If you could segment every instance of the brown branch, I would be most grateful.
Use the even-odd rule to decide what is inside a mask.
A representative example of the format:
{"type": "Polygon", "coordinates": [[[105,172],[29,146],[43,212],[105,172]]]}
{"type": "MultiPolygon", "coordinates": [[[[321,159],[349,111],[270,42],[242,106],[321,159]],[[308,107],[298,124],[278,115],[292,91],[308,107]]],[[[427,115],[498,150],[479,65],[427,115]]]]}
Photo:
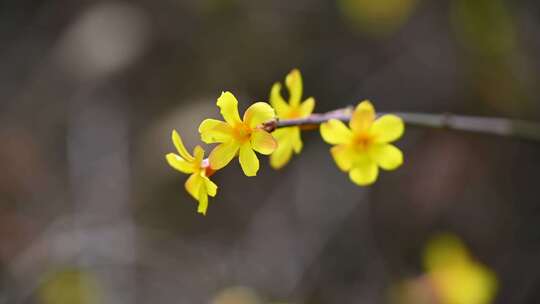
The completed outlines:
{"type": "MultiPolygon", "coordinates": [[[[397,112],[392,113],[402,118],[406,124],[411,126],[431,128],[455,130],[519,138],[529,140],[540,141],[540,123],[529,121],[500,118],[473,116],[456,115],[448,113],[442,114],[417,113],[405,112],[397,112]]],[[[349,121],[352,113],[353,107],[349,107],[325,113],[317,114],[313,114],[305,118],[285,120],[274,120],[264,123],[261,127],[270,133],[279,128],[298,126],[308,129],[315,127],[331,119],[336,119],[345,122],[349,121]]],[[[386,113],[379,113],[380,116],[386,113]]]]}
{"type": "Polygon", "coordinates": [[[272,120],[262,124],[262,128],[268,132],[272,132],[277,129],[280,128],[295,126],[305,127],[306,129],[310,129],[313,127],[317,128],[320,124],[332,119],[342,120],[340,121],[348,122],[353,111],[353,107],[348,107],[324,113],[314,113],[309,116],[304,118],[283,120],[272,120]]]}

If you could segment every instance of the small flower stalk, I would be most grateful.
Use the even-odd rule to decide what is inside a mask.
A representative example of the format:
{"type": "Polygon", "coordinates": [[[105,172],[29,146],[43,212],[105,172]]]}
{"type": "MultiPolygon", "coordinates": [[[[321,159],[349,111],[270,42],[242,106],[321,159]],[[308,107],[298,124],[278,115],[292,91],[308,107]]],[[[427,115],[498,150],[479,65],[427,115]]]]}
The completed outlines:
{"type": "Polygon", "coordinates": [[[330,150],[332,156],[339,169],[348,173],[351,180],[356,184],[362,186],[371,185],[377,180],[380,167],[384,170],[396,170],[403,162],[402,151],[390,143],[401,137],[404,131],[403,121],[397,116],[389,114],[377,118],[372,104],[368,101],[361,102],[351,114],[347,111],[335,111],[324,114],[313,114],[315,99],[310,97],[302,101],[303,89],[302,77],[299,70],[294,69],[285,77],[285,85],[288,91],[287,102],[281,94],[281,85],[278,81],[273,85],[270,94],[270,104],[263,102],[256,102],[249,106],[241,118],[238,109],[238,101],[232,93],[227,91],[222,93],[216,103],[224,120],[208,119],[202,121],[198,129],[201,141],[207,144],[214,145],[207,159],[204,158],[204,149],[200,146],[196,146],[193,151],[193,155],[188,153],[178,132],[173,131],[172,140],[178,152],[166,154],[166,160],[171,167],[183,173],[190,175],[185,184],[186,191],[199,202],[198,212],[205,215],[208,207],[208,196],[215,197],[218,186],[209,179],[212,174],[228,165],[234,158],[238,157],[243,174],[249,177],[256,176],[260,168],[259,154],[270,156],[270,166],[275,169],[282,169],[291,159],[293,154],[299,154],[303,147],[301,135],[302,126],[311,123],[319,125],[322,139],[333,146],[330,150]],[[348,127],[341,120],[349,120],[348,127]]]}

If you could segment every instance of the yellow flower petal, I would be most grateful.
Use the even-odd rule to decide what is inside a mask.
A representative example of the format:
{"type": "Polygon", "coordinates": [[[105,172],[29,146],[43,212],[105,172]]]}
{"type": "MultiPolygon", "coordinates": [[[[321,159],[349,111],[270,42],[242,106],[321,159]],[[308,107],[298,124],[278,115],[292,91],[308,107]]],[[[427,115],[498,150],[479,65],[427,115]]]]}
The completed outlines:
{"type": "Polygon", "coordinates": [[[351,168],[356,156],[355,150],[349,146],[344,144],[340,144],[335,146],[330,149],[331,154],[335,162],[339,169],[343,171],[349,171],[351,168]]]}
{"type": "Polygon", "coordinates": [[[353,132],[364,132],[368,131],[372,124],[375,118],[375,111],[373,105],[369,101],[365,100],[360,103],[355,109],[353,113],[349,124],[353,132]]]}
{"type": "Polygon", "coordinates": [[[193,158],[189,153],[185,147],[181,138],[179,134],[176,130],[172,130],[172,140],[175,146],[181,157],[185,159],[187,161],[191,161],[194,159],[193,158]]]}
{"type": "Polygon", "coordinates": [[[272,87],[270,95],[270,103],[275,110],[277,114],[278,117],[283,118],[284,115],[289,112],[289,106],[285,101],[282,96],[280,92],[281,90],[281,84],[279,83],[275,83],[272,87]]]}
{"type": "Polygon", "coordinates": [[[456,304],[483,304],[492,303],[497,290],[497,279],[494,273],[483,265],[472,261],[453,265],[449,268],[443,269],[429,273],[428,277],[433,283],[433,285],[439,296],[441,303],[456,304]]]}
{"type": "Polygon", "coordinates": [[[197,212],[202,214],[205,215],[208,207],[208,195],[206,187],[203,184],[200,188],[198,196],[198,202],[199,200],[198,208],[197,212]]]}
{"type": "Polygon", "coordinates": [[[303,143],[301,139],[301,135],[300,128],[298,127],[292,127],[291,130],[291,134],[292,146],[294,150],[295,153],[298,154],[300,153],[303,147],[303,143]]]}
{"type": "Polygon", "coordinates": [[[214,197],[217,193],[218,186],[207,177],[205,175],[203,178],[206,189],[208,195],[214,197]]]}
{"type": "Polygon", "coordinates": [[[454,266],[468,261],[470,257],[465,245],[456,235],[445,233],[436,236],[436,237],[430,240],[424,250],[423,259],[423,264],[427,271],[430,272],[446,268],[450,268],[454,266]]]}
{"type": "Polygon", "coordinates": [[[350,141],[352,137],[352,132],[348,129],[344,123],[336,119],[332,119],[320,125],[320,132],[323,140],[330,144],[341,144],[346,143],[350,141]]]}
{"type": "Polygon", "coordinates": [[[198,200],[199,198],[199,194],[201,185],[203,184],[203,180],[201,175],[197,173],[193,173],[188,179],[185,183],[185,188],[190,195],[195,199],[198,200]]]}
{"type": "Polygon", "coordinates": [[[201,146],[197,145],[194,149],[194,164],[200,167],[201,163],[203,160],[205,151],[204,150],[201,146]]]}
{"type": "Polygon", "coordinates": [[[448,234],[443,234],[430,241],[424,252],[424,266],[427,271],[427,277],[431,280],[440,298],[443,303],[476,303],[480,304],[491,303],[494,296],[497,290],[497,278],[493,272],[484,265],[480,264],[471,257],[462,241],[454,235],[448,234]]]}
{"type": "Polygon", "coordinates": [[[222,93],[218,99],[216,104],[220,109],[221,114],[227,123],[231,125],[234,125],[241,122],[240,117],[238,111],[238,102],[236,98],[232,93],[227,91],[222,93]]]}
{"type": "Polygon", "coordinates": [[[376,181],[378,174],[378,168],[376,163],[366,158],[366,160],[359,162],[355,163],[353,167],[349,172],[349,176],[352,181],[358,185],[362,186],[366,186],[372,184],[376,181]]]}
{"type": "Polygon", "coordinates": [[[376,162],[382,169],[389,170],[393,170],[397,168],[403,164],[403,155],[401,151],[396,147],[390,144],[377,144],[370,147],[368,151],[371,158],[376,161],[376,162]]]}
{"type": "Polygon", "coordinates": [[[268,155],[275,151],[278,145],[276,141],[273,136],[269,133],[261,129],[256,129],[252,132],[250,141],[253,149],[261,154],[268,155]]]}
{"type": "Polygon", "coordinates": [[[300,153],[303,147],[303,143],[301,139],[301,132],[299,127],[295,126],[296,127],[292,127],[282,128],[277,130],[273,132],[274,137],[278,140],[278,147],[283,141],[287,141],[289,145],[294,151],[296,154],[300,153]],[[277,139],[279,135],[280,139],[277,139]]]}
{"type": "Polygon", "coordinates": [[[303,87],[302,80],[302,78],[300,72],[298,69],[293,69],[286,77],[285,81],[289,91],[290,99],[289,97],[289,102],[291,106],[298,106],[301,100],[303,87]]]}
{"type": "Polygon", "coordinates": [[[270,163],[271,167],[275,169],[279,169],[283,167],[290,159],[292,155],[293,151],[291,131],[291,128],[282,128],[273,132],[272,134],[278,143],[276,150],[270,155],[270,163]]]}
{"type": "Polygon", "coordinates": [[[232,129],[230,125],[225,122],[213,119],[206,119],[199,125],[199,132],[201,135],[201,140],[206,143],[210,144],[211,143],[226,142],[230,140],[232,135],[232,129]]]}
{"type": "Polygon", "coordinates": [[[182,158],[180,156],[173,153],[170,153],[166,155],[166,159],[169,165],[175,169],[183,173],[189,174],[194,172],[194,167],[192,163],[188,162],[182,158]]]}
{"type": "Polygon", "coordinates": [[[249,143],[245,143],[240,147],[239,160],[243,171],[246,176],[256,176],[257,172],[259,168],[259,161],[255,153],[251,147],[249,143]]]}
{"type": "Polygon", "coordinates": [[[315,104],[315,101],[313,97],[311,97],[306,100],[300,105],[300,109],[301,117],[305,117],[310,115],[313,112],[315,104]]]}
{"type": "Polygon", "coordinates": [[[278,148],[282,143],[283,142],[290,141],[291,137],[291,131],[293,127],[288,127],[284,128],[279,128],[272,132],[272,135],[278,143],[278,148]]]}
{"type": "Polygon", "coordinates": [[[377,119],[373,124],[370,131],[374,136],[375,142],[380,143],[388,143],[394,141],[402,136],[404,132],[404,125],[403,121],[400,117],[391,114],[387,114],[377,119]]]}
{"type": "Polygon", "coordinates": [[[275,118],[275,112],[273,108],[268,104],[264,102],[256,102],[249,107],[244,114],[243,120],[249,127],[254,128],[260,125],[265,122],[267,122],[275,118]]]}
{"type": "Polygon", "coordinates": [[[209,156],[210,167],[215,170],[220,169],[224,167],[235,157],[237,152],[239,148],[239,144],[233,140],[229,142],[220,144],[213,149],[209,156]]]}

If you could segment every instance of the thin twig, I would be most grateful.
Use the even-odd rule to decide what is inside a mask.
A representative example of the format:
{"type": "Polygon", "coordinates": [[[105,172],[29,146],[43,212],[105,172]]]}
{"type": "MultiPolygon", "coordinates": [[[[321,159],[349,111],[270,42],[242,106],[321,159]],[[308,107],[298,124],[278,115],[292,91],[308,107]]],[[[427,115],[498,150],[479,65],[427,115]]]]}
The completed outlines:
{"type": "Polygon", "coordinates": [[[272,120],[262,124],[262,128],[269,132],[273,132],[275,129],[280,128],[295,126],[317,126],[329,120],[334,119],[340,120],[347,123],[350,119],[354,107],[348,107],[324,113],[314,113],[309,116],[304,118],[283,120],[272,120]]]}
{"type": "MultiPolygon", "coordinates": [[[[430,128],[445,129],[479,133],[518,138],[529,140],[540,141],[540,123],[529,121],[500,118],[473,116],[456,115],[449,113],[439,114],[400,112],[394,114],[402,118],[407,125],[430,128]]],[[[262,127],[270,133],[276,129],[294,126],[309,127],[315,127],[331,119],[336,119],[345,122],[350,120],[352,112],[352,107],[349,107],[325,113],[317,114],[313,114],[305,118],[284,120],[275,120],[264,123],[262,127]]],[[[383,115],[387,113],[379,113],[379,115],[383,115]]]]}

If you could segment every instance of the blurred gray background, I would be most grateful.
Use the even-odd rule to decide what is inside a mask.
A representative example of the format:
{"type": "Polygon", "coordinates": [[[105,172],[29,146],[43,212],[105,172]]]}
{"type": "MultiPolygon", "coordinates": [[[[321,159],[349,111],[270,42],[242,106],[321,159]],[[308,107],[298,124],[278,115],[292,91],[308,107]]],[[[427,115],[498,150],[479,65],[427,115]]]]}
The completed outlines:
{"type": "Polygon", "coordinates": [[[459,235],[477,258],[495,271],[500,282],[496,303],[540,303],[540,189],[540,144],[508,138],[410,127],[397,145],[405,152],[405,164],[398,171],[384,172],[372,188],[356,187],[337,169],[317,131],[303,133],[304,151],[282,170],[273,172],[265,159],[256,178],[244,177],[236,161],[213,177],[220,188],[216,198],[211,199],[207,217],[196,214],[196,204],[183,189],[186,176],[170,169],[163,156],[174,149],[169,137],[173,127],[181,133],[189,149],[199,143],[197,128],[201,119],[220,116],[214,102],[223,90],[230,90],[239,98],[241,112],[253,101],[267,101],[272,83],[282,80],[292,68],[300,68],[304,78],[304,97],[315,96],[317,113],[371,99],[379,111],[443,112],[540,120],[538,73],[540,62],[540,5],[534,0],[384,0],[294,1],[214,0],[52,1],[8,0],[0,2],[0,303],[269,303],[387,303],[388,289],[402,279],[422,275],[421,256],[425,241],[437,232],[447,231],[459,235]],[[245,286],[244,299],[224,300],[217,295],[232,286],[245,286]]]}

